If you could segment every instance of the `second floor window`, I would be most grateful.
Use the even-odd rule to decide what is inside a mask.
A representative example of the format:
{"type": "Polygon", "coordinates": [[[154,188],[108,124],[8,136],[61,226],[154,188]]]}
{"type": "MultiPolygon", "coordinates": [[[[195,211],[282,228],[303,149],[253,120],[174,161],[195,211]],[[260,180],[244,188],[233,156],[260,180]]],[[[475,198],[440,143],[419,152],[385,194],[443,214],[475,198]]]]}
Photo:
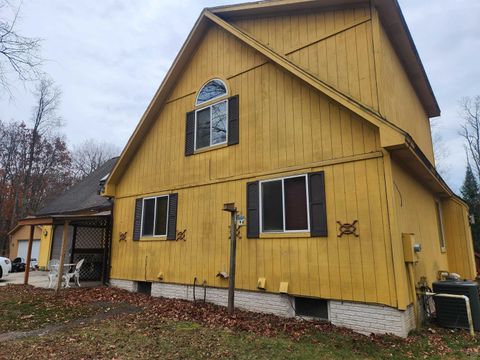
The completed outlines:
{"type": "Polygon", "coordinates": [[[226,98],[227,94],[226,84],[217,78],[206,83],[200,90],[197,96],[196,105],[198,108],[195,112],[195,148],[196,150],[226,143],[228,138],[228,102],[226,98]]]}

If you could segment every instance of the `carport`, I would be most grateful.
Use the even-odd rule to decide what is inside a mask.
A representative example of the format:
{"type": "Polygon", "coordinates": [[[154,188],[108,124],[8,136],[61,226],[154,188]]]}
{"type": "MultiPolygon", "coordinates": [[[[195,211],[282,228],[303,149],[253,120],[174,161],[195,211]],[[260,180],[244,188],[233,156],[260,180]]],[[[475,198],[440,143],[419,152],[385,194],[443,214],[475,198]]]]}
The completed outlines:
{"type": "MultiPolygon", "coordinates": [[[[30,236],[28,242],[26,263],[29,264],[31,259],[32,251],[34,228],[39,225],[52,225],[55,233],[55,229],[60,230],[60,240],[58,248],[53,248],[56,244],[52,242],[52,249],[51,258],[58,257],[62,268],[64,263],[75,263],[81,259],[85,259],[84,264],[81,269],[80,278],[82,280],[108,282],[109,259],[111,236],[111,211],[102,211],[88,214],[62,215],[57,215],[49,217],[30,217],[19,221],[19,225],[30,226],[30,236]]],[[[30,268],[27,266],[25,270],[24,284],[28,284],[30,268]]],[[[61,277],[58,277],[57,290],[61,287],[61,277]]]]}
{"type": "MultiPolygon", "coordinates": [[[[112,199],[101,196],[102,187],[117,159],[113,158],[105,163],[91,174],[49,203],[34,216],[30,216],[18,222],[18,226],[30,226],[30,234],[28,242],[26,263],[30,264],[35,226],[51,225],[53,230],[49,259],[59,259],[62,269],[64,264],[75,263],[81,259],[85,259],[80,272],[80,280],[108,282],[109,274],[109,268],[112,221],[111,217],[113,205],[112,199]]],[[[23,284],[28,284],[29,276],[29,268],[27,265],[23,284]]],[[[58,277],[56,290],[60,289],[62,277],[58,277]]]]}

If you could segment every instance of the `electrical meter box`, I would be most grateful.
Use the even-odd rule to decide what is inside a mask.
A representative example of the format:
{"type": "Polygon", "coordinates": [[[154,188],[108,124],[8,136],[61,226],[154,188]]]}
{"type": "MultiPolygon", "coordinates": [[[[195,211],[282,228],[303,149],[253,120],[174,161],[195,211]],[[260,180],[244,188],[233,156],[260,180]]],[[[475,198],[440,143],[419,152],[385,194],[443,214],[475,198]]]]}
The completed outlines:
{"type": "Polygon", "coordinates": [[[405,262],[418,262],[418,258],[417,253],[415,250],[416,246],[416,241],[415,234],[411,233],[402,233],[402,237],[404,254],[404,258],[405,262]]]}

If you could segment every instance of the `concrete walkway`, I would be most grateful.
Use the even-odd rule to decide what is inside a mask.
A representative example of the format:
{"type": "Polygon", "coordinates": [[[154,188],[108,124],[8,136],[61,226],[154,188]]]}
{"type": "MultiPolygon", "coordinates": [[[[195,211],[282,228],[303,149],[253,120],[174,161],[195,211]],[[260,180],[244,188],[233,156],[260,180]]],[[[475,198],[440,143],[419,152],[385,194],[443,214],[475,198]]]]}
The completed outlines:
{"type": "MultiPolygon", "coordinates": [[[[48,288],[48,271],[30,271],[29,278],[29,285],[36,287],[44,288],[48,288]]],[[[9,284],[23,284],[24,280],[24,272],[20,272],[18,273],[11,273],[7,276],[0,279],[0,287],[9,284]]],[[[85,282],[80,281],[81,287],[93,287],[100,286],[103,284],[100,282],[85,282]]],[[[77,286],[72,283],[70,287],[74,288],[77,286]]]]}

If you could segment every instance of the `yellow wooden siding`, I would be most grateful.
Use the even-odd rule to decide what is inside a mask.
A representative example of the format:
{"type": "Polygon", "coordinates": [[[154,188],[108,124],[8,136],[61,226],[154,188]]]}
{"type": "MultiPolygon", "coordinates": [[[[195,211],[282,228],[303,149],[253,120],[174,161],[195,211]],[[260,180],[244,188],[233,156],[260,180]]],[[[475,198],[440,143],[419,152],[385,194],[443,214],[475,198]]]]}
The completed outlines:
{"type": "Polygon", "coordinates": [[[429,119],[395,51],[384,29],[378,21],[374,21],[373,25],[374,29],[374,42],[376,57],[380,113],[388,120],[410,134],[428,159],[434,164],[434,159],[430,123],[429,119]]]}
{"type": "Polygon", "coordinates": [[[195,277],[211,286],[227,286],[226,282],[216,277],[217,271],[228,271],[228,214],[220,210],[225,202],[234,202],[245,214],[246,182],[259,178],[276,178],[282,174],[303,173],[321,169],[326,173],[327,202],[329,238],[277,237],[247,240],[244,228],[238,244],[238,288],[255,290],[258,277],[267,277],[267,291],[278,292],[280,281],[288,281],[290,293],[328,298],[373,302],[396,306],[397,302],[393,272],[392,255],[388,230],[388,212],[385,197],[384,168],[377,129],[264,59],[219,28],[213,27],[206,34],[204,40],[179,79],[176,87],[116,187],[112,256],[112,278],[155,281],[159,272],[164,272],[166,282],[192,284],[195,277]],[[193,109],[196,92],[210,77],[225,78],[231,95],[240,94],[240,144],[204,152],[188,157],[184,156],[185,134],[185,114],[193,109]],[[187,229],[186,241],[132,241],[133,214],[135,197],[179,192],[179,200],[177,230],[187,229]],[[336,221],[349,222],[359,220],[359,238],[349,236],[338,238],[336,221]],[[126,241],[119,241],[120,232],[128,232],[126,241]]]}
{"type": "Polygon", "coordinates": [[[405,170],[395,162],[392,162],[393,176],[393,184],[395,196],[396,214],[398,221],[398,231],[401,233],[414,233],[416,238],[417,243],[421,244],[422,250],[418,253],[419,261],[414,267],[416,281],[420,281],[420,277],[425,276],[430,283],[436,280],[438,270],[449,270],[447,253],[441,251],[440,239],[435,197],[428,189],[423,186],[405,170]]]}
{"type": "Polygon", "coordinates": [[[471,234],[468,218],[467,207],[455,199],[442,200],[442,206],[448,261],[449,271],[460,274],[463,278],[472,279],[476,277],[476,272],[473,248],[473,244],[471,234]]]}
{"type": "Polygon", "coordinates": [[[308,164],[313,162],[373,152],[379,149],[378,131],[367,122],[305,85],[299,80],[269,63],[255,67],[255,55],[245,51],[238,41],[223,31],[215,27],[208,31],[205,39],[178,81],[178,87],[173,92],[172,100],[165,105],[158,119],[151,128],[116,188],[116,197],[148,193],[185,185],[211,181],[246,174],[250,174],[308,164]],[[185,114],[194,108],[195,94],[188,92],[192,83],[197,91],[207,79],[205,75],[227,79],[227,84],[231,95],[240,94],[240,141],[238,145],[206,152],[188,157],[184,157],[185,127],[185,114]],[[237,69],[240,73],[232,75],[218,64],[233,63],[247,55],[243,63],[253,66],[249,71],[243,66],[237,69]],[[208,56],[208,63],[214,70],[197,70],[208,56]],[[204,48],[222,56],[210,57],[204,48]],[[181,94],[179,87],[187,92],[181,94]]]}
{"type": "Polygon", "coordinates": [[[370,16],[370,9],[366,6],[357,8],[333,10],[327,11],[319,9],[302,14],[294,14],[234,19],[231,23],[287,58],[312,74],[368,107],[378,109],[373,46],[370,16]]]}
{"type": "MultiPolygon", "coordinates": [[[[236,286],[241,289],[256,290],[257,279],[264,276],[267,280],[267,292],[277,292],[281,281],[289,281],[289,292],[293,294],[345,300],[375,302],[395,306],[396,298],[389,240],[383,231],[388,221],[385,198],[381,196],[384,187],[383,164],[381,157],[301,170],[293,173],[305,173],[318,170],[325,170],[329,237],[323,238],[297,237],[292,235],[252,239],[246,239],[245,227],[241,231],[241,238],[238,242],[236,286]],[[337,237],[337,221],[350,222],[357,220],[359,237],[350,236],[337,237]]],[[[112,252],[111,278],[157,281],[158,272],[164,272],[164,282],[191,284],[196,276],[201,283],[205,278],[209,286],[225,287],[227,282],[215,276],[220,271],[228,271],[229,251],[229,215],[222,211],[223,203],[234,202],[242,213],[246,213],[246,183],[258,177],[254,177],[171,190],[179,193],[177,228],[180,232],[186,229],[186,241],[132,241],[132,234],[135,197],[128,197],[116,200],[115,207],[112,252]],[[127,241],[119,241],[119,232],[127,232],[127,241]]],[[[267,175],[260,178],[275,178],[281,174],[267,175]]]]}

